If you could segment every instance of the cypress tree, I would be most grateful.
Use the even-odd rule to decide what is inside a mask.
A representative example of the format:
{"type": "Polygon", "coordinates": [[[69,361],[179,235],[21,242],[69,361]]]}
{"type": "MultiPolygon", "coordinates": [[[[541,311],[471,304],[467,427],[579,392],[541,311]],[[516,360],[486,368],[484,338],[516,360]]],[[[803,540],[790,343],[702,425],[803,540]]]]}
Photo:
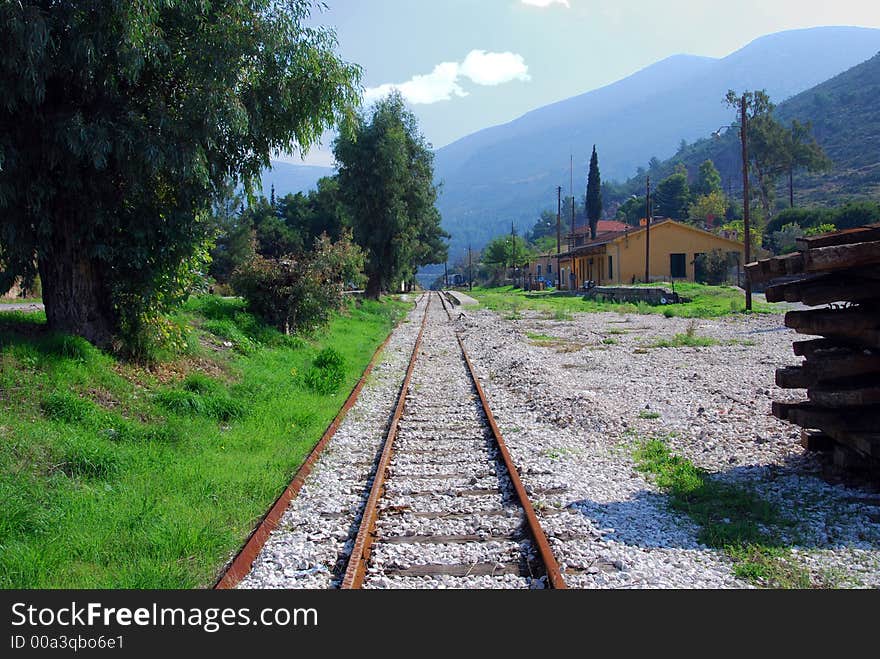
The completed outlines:
{"type": "Polygon", "coordinates": [[[596,146],[594,145],[590,162],[586,198],[586,211],[589,222],[591,234],[591,238],[595,240],[597,233],[597,225],[602,213],[601,184],[596,146]]]}

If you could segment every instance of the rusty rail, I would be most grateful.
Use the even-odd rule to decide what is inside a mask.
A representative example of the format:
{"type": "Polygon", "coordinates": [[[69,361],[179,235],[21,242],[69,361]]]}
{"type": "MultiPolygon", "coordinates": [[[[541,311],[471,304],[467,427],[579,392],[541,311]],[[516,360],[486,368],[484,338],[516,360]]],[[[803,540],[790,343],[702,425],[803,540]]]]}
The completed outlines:
{"type": "MultiPolygon", "coordinates": [[[[397,427],[405,406],[406,396],[418,356],[432,298],[429,298],[419,335],[413,350],[411,359],[385,443],[346,572],[341,585],[341,589],[356,589],[362,586],[366,572],[372,544],[376,534],[375,525],[378,515],[378,502],[382,493],[393,450],[393,444],[397,434],[397,427]]],[[[529,533],[532,537],[545,568],[550,589],[567,589],[561,570],[539,521],[489,405],[488,401],[465,348],[460,334],[455,334],[500,454],[508,472],[519,502],[524,512],[529,533]]],[[[442,292],[438,294],[443,308],[451,321],[452,317],[442,292]]]]}
{"type": "Polygon", "coordinates": [[[382,493],[393,450],[393,445],[397,435],[398,425],[405,406],[406,397],[415,367],[428,317],[428,313],[432,299],[430,292],[419,334],[414,345],[410,360],[382,451],[368,499],[366,503],[353,549],[340,588],[345,589],[358,589],[362,586],[375,534],[375,525],[378,514],[378,503],[382,493]]]}
{"type": "MultiPolygon", "coordinates": [[[[253,564],[272,532],[277,526],[292,500],[297,496],[322,453],[338,430],[344,418],[357,401],[369,377],[389,342],[394,331],[393,328],[384,341],[376,350],[353,390],[336,416],[327,428],[319,441],[299,468],[288,486],[276,500],[268,512],[259,522],[235,557],[221,573],[212,589],[218,590],[235,588],[251,570],[253,564]]],[[[420,297],[415,306],[421,301],[420,297]]]]}
{"type": "MultiPolygon", "coordinates": [[[[566,589],[567,587],[560,568],[538,519],[521,479],[517,468],[510,454],[505,441],[492,412],[487,398],[465,348],[461,334],[457,332],[456,336],[471,377],[477,392],[503,461],[511,479],[520,504],[525,512],[528,529],[538,549],[539,554],[545,566],[551,588],[558,589],[566,589]]],[[[441,292],[441,301],[449,319],[453,319],[441,292]]]]}

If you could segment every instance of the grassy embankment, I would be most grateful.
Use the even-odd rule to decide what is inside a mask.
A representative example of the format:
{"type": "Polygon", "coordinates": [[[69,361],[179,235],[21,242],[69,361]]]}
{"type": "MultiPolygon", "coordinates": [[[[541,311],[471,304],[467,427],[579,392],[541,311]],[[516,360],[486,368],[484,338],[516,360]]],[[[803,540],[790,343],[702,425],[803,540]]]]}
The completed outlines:
{"type": "MultiPolygon", "coordinates": [[[[476,287],[471,294],[485,307],[510,319],[518,319],[520,312],[528,310],[542,312],[558,320],[568,320],[573,313],[608,312],[643,314],[659,314],[668,317],[711,318],[743,313],[745,309],[744,293],[735,287],[706,285],[682,282],[675,285],[676,292],[692,301],[683,304],[654,306],[643,302],[638,304],[584,300],[582,296],[565,296],[544,292],[526,292],[512,287],[488,288],[476,287]]],[[[753,313],[783,313],[788,306],[755,302],[753,306],[753,313]]],[[[669,284],[652,284],[651,286],[664,286],[669,288],[669,284]]]]}
{"type": "Polygon", "coordinates": [[[309,340],[283,336],[243,311],[242,303],[210,297],[191,300],[173,320],[186,331],[188,348],[179,356],[149,368],[120,362],[80,339],[46,332],[44,314],[0,314],[0,582],[2,588],[185,588],[209,586],[226,560],[239,548],[257,520],[280,493],[337,412],[372,355],[407,306],[398,301],[352,303],[348,313],[336,316],[327,329],[309,340]],[[343,357],[342,383],[335,393],[319,393],[336,378],[320,371],[316,357],[328,347],[343,357]]]}

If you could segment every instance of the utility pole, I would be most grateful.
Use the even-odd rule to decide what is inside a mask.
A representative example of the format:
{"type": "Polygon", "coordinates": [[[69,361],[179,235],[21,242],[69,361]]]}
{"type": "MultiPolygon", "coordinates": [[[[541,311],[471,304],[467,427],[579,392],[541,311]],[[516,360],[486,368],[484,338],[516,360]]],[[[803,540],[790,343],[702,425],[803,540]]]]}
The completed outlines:
{"type": "Polygon", "coordinates": [[[512,279],[515,288],[516,285],[516,233],[514,223],[512,220],[511,225],[511,229],[512,247],[511,251],[512,273],[512,279]]]}
{"type": "Polygon", "coordinates": [[[560,256],[561,252],[561,198],[562,186],[557,186],[558,200],[557,227],[557,291],[561,289],[561,284],[562,280],[561,277],[560,264],[561,260],[560,256]]]}
{"type": "Polygon", "coordinates": [[[651,215],[651,207],[650,198],[651,192],[650,175],[647,176],[646,191],[646,243],[645,266],[645,283],[650,283],[650,237],[651,215]]]}
{"type": "MultiPolygon", "coordinates": [[[[572,237],[569,243],[569,250],[573,250],[573,244],[576,245],[576,223],[575,200],[573,189],[573,153],[570,157],[570,195],[571,215],[570,234],[572,237]]],[[[577,261],[572,254],[571,261],[572,270],[575,274],[575,285],[577,281],[577,261]]],[[[575,290],[576,286],[572,286],[572,290],[575,290]]]]}
{"type": "MultiPolygon", "coordinates": [[[[742,150],[743,170],[744,220],[745,260],[746,265],[751,262],[750,209],[749,168],[747,138],[748,128],[747,97],[744,93],[741,100],[741,132],[742,150]]],[[[752,310],[752,295],[751,284],[747,275],[745,281],[745,300],[747,312],[752,310]]]]}
{"type": "Polygon", "coordinates": [[[472,291],[473,274],[472,273],[472,253],[471,246],[469,243],[468,250],[468,290],[472,291]]]}

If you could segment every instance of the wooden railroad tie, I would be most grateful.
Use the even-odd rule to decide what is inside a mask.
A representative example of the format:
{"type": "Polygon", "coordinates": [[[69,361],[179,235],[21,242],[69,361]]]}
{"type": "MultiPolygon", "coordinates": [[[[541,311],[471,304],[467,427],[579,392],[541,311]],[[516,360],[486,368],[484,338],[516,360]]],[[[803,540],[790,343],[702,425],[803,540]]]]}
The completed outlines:
{"type": "Polygon", "coordinates": [[[880,478],[880,223],[796,241],[799,252],[746,265],[747,275],[752,283],[767,283],[766,296],[769,302],[799,302],[811,307],[831,305],[823,308],[792,311],[785,315],[785,325],[801,334],[820,337],[793,343],[793,354],[805,358],[800,365],[781,368],[776,371],[776,383],[780,388],[806,390],[806,400],[794,403],[774,402],[772,413],[779,418],[802,427],[801,443],[806,449],[833,452],[835,465],[842,469],[868,470],[880,478]]]}

